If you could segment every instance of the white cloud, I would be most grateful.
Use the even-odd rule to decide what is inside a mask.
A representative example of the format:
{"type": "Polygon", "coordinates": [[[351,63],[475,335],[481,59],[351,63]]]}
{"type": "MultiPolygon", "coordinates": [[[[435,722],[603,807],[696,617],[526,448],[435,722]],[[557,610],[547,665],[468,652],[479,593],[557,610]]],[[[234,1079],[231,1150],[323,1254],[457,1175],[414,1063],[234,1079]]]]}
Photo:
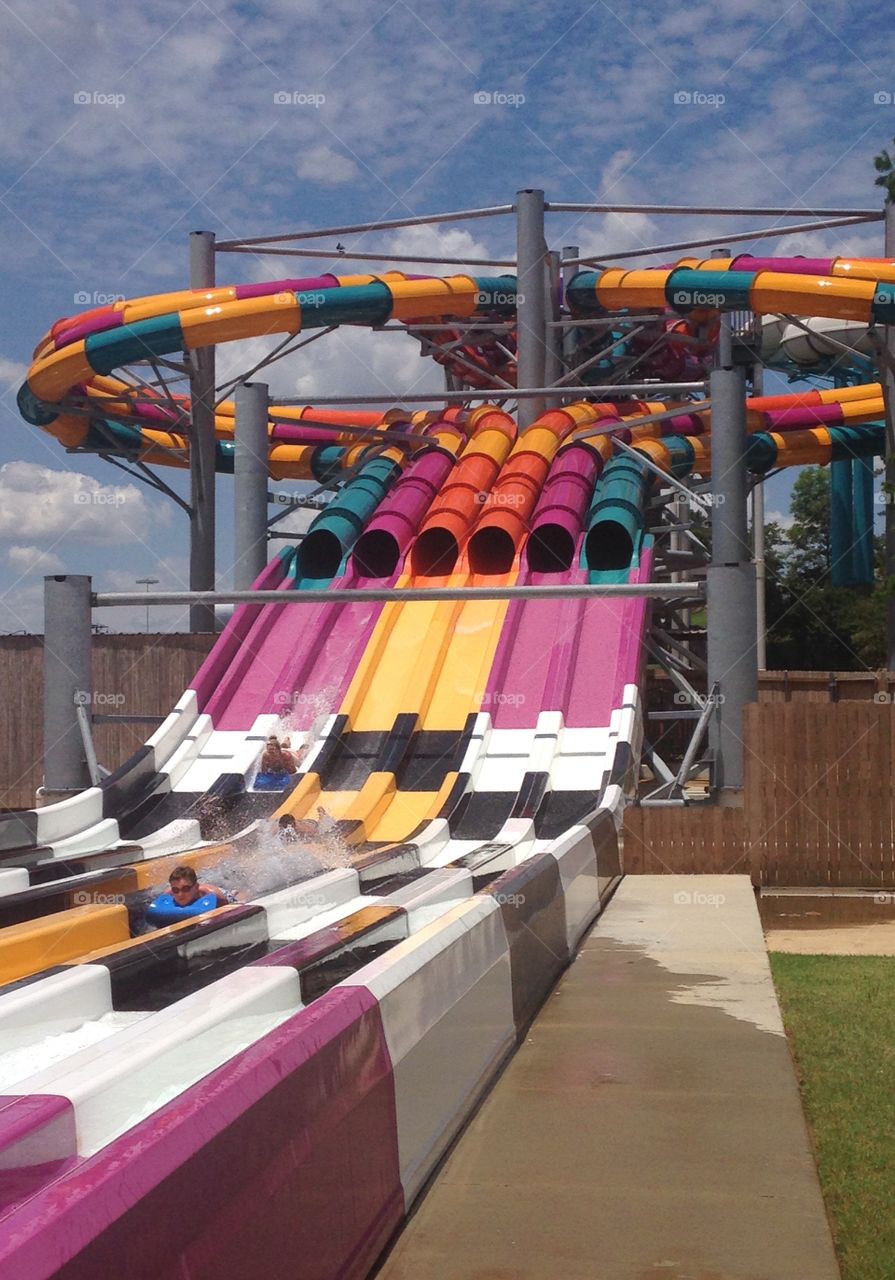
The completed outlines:
{"type": "Polygon", "coordinates": [[[44,575],[62,572],[64,568],[64,563],[61,557],[35,546],[23,545],[13,545],[8,549],[7,560],[12,569],[22,575],[37,574],[44,575]]]}
{"type": "Polygon", "coordinates": [[[22,362],[0,355],[0,392],[4,389],[17,390],[24,379],[28,367],[22,362]]]}
{"type": "Polygon", "coordinates": [[[16,584],[13,591],[0,591],[0,634],[23,632],[35,634],[43,632],[43,583],[29,576],[27,579],[16,584]]]}
{"type": "MultiPolygon", "coordinates": [[[[308,404],[321,395],[381,394],[383,404],[400,402],[402,394],[431,393],[435,401],[444,386],[443,372],[430,358],[421,358],[419,343],[408,335],[378,333],[359,327],[345,326],[292,356],[288,356],[255,375],[255,381],[267,380],[273,396],[307,398],[308,404]]],[[[375,252],[454,258],[461,262],[442,267],[413,261],[399,264],[404,271],[435,275],[466,274],[499,274],[512,268],[476,266],[471,260],[504,256],[463,227],[415,226],[361,237],[363,247],[375,252]]],[[[278,337],[227,343],[217,348],[217,378],[220,383],[247,371],[282,339],[278,337]]],[[[306,275],[330,270],[344,273],[368,270],[373,274],[388,268],[388,263],[347,261],[343,263],[308,258],[292,269],[306,275]]],[[[282,277],[282,259],[252,261],[251,278],[257,281],[282,277]]]]}
{"type": "Polygon", "coordinates": [[[147,538],[159,523],[168,520],[168,511],[160,502],[151,508],[145,495],[135,484],[105,485],[92,477],[76,471],[62,471],[25,461],[13,461],[0,466],[0,539],[35,542],[60,540],[110,544],[147,538]]]}
{"type": "MultiPolygon", "coordinates": [[[[127,592],[150,590],[160,592],[189,590],[188,557],[174,553],[152,563],[133,569],[106,569],[95,576],[94,589],[98,591],[127,592]],[[158,582],[148,587],[138,583],[137,578],[156,578],[158,582]]],[[[115,632],[146,631],[147,614],[145,606],[115,606],[93,611],[93,620],[115,632]]],[[[151,606],[149,612],[149,632],[184,632],[189,630],[189,606],[151,606]]]]}
{"type": "Polygon", "coordinates": [[[349,182],[356,178],[359,172],[357,164],[351,157],[336,151],[324,142],[303,149],[295,172],[300,179],[328,186],[334,186],[349,182]]]}

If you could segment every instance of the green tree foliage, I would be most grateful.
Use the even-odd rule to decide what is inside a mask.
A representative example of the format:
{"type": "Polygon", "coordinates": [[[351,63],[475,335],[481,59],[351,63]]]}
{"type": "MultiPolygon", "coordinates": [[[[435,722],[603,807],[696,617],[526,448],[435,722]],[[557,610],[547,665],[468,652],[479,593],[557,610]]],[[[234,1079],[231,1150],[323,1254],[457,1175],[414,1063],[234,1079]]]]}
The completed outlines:
{"type": "Polygon", "coordinates": [[[886,193],[887,200],[895,202],[895,160],[885,147],[879,154],[874,157],[874,165],[878,175],[874,184],[884,189],[886,193]]]}
{"type": "Polygon", "coordinates": [[[830,507],[830,469],[812,466],[801,471],[794,485],[791,507],[793,522],[788,531],[773,523],[766,526],[766,597],[768,664],[771,669],[846,670],[877,669],[885,664],[885,594],[882,569],[882,538],[875,539],[876,581],[872,588],[843,588],[831,586],[830,507]]]}

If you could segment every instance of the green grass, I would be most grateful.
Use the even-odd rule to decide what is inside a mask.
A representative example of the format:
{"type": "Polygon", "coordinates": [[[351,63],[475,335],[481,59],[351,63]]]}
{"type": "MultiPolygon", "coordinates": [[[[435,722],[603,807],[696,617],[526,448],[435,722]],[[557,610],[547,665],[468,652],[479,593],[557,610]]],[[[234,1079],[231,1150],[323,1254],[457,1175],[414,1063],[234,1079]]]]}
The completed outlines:
{"type": "Polygon", "coordinates": [[[895,1275],[895,958],[805,956],[773,953],[771,962],[785,1021],[795,1053],[805,1109],[813,1134],[822,1187],[833,1228],[844,1280],[892,1280],[895,1275]]]}

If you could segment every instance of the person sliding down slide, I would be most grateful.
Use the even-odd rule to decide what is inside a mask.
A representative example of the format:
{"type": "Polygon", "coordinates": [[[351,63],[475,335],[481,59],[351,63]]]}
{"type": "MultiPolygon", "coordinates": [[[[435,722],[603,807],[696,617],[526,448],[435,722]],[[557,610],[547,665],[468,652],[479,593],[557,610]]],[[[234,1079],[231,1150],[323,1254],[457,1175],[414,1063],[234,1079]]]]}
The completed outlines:
{"type": "Polygon", "coordinates": [[[276,735],[271,734],[268,738],[266,746],[261,758],[258,770],[263,773],[278,774],[294,774],[297,770],[298,761],[294,752],[289,749],[291,741],[288,737],[284,739],[282,745],[276,735]]]}
{"type": "Polygon", "coordinates": [[[147,907],[146,922],[154,927],[169,925],[237,901],[236,895],[212,885],[200,884],[194,868],[188,865],[180,865],[172,871],[169,878],[169,892],[160,895],[147,907]]]}
{"type": "Polygon", "coordinates": [[[176,905],[182,908],[193,905],[202,898],[214,896],[217,901],[216,906],[226,905],[235,901],[235,895],[211,885],[199,884],[196,872],[191,866],[183,865],[174,869],[169,877],[170,893],[176,905]]]}

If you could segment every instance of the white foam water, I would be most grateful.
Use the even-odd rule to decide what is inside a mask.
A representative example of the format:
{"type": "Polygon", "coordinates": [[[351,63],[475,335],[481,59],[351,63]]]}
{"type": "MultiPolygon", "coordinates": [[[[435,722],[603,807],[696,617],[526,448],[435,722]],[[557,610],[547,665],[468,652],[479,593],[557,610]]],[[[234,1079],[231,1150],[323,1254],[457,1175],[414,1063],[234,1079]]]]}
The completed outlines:
{"type": "Polygon", "coordinates": [[[0,1092],[22,1080],[63,1060],[79,1050],[99,1043],[123,1028],[141,1020],[150,1015],[145,1012],[109,1012],[98,1018],[87,1021],[77,1028],[66,1032],[48,1035],[30,1044],[20,1046],[0,1055],[0,1092]]]}

